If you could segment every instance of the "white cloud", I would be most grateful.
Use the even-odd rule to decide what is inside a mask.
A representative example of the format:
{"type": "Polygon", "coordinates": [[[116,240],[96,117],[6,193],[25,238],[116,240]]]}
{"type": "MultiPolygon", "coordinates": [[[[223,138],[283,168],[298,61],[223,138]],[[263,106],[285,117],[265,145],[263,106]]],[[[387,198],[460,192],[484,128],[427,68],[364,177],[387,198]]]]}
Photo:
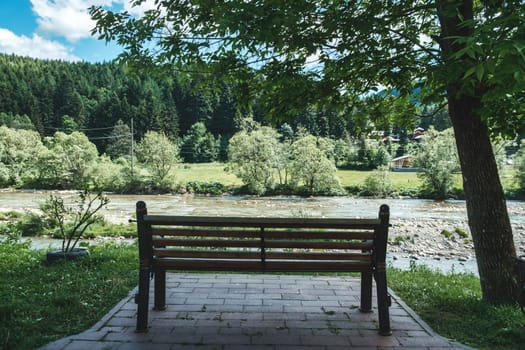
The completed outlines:
{"type": "Polygon", "coordinates": [[[27,56],[35,58],[48,59],[56,59],[68,61],[79,61],[80,59],[71,53],[70,50],[63,45],[55,41],[47,40],[36,34],[31,37],[23,36],[18,36],[12,32],[6,29],[0,28],[0,52],[8,54],[15,54],[21,56],[27,56]]]}
{"type": "Polygon", "coordinates": [[[80,39],[90,37],[90,32],[96,24],[92,21],[87,9],[93,5],[110,6],[116,1],[108,0],[31,0],[33,11],[37,17],[38,29],[39,33],[54,35],[66,38],[69,42],[75,42],[80,39]]]}
{"type": "Polygon", "coordinates": [[[60,59],[70,61],[77,61],[81,59],[72,53],[72,49],[56,40],[63,38],[73,44],[82,39],[91,38],[91,30],[95,27],[95,23],[91,18],[88,10],[90,6],[102,6],[108,9],[123,9],[138,17],[142,16],[144,12],[155,7],[154,0],[147,0],[139,6],[131,6],[132,0],[31,0],[32,10],[36,17],[38,28],[31,36],[19,36],[9,30],[0,28],[0,52],[47,59],[60,59]],[[51,41],[50,37],[58,39],[51,41]]]}
{"type": "Polygon", "coordinates": [[[154,0],[147,0],[139,6],[132,6],[131,0],[31,0],[32,5],[32,9],[37,18],[38,28],[38,32],[45,35],[54,35],[62,37],[73,43],[81,39],[91,37],[91,30],[95,27],[95,23],[91,18],[88,11],[89,6],[102,6],[106,8],[113,8],[118,4],[135,16],[139,17],[143,15],[145,11],[150,9],[155,8],[154,0]]]}
{"type": "Polygon", "coordinates": [[[144,13],[145,11],[150,10],[156,8],[154,1],[155,0],[147,0],[138,6],[134,6],[134,8],[131,4],[131,1],[122,0],[119,2],[122,2],[124,6],[124,10],[128,11],[131,14],[137,17],[141,17],[144,13]]]}

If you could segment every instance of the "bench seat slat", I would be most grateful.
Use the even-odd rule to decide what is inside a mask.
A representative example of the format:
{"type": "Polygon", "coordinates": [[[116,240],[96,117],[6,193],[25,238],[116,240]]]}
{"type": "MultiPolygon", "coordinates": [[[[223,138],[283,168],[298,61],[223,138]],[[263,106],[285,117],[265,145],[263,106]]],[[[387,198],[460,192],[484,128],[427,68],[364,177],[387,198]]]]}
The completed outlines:
{"type": "Polygon", "coordinates": [[[359,261],[317,261],[313,260],[277,261],[268,261],[264,263],[259,260],[234,260],[202,259],[198,260],[190,259],[158,258],[155,265],[165,269],[184,270],[201,270],[234,271],[240,268],[251,271],[283,271],[296,272],[317,271],[360,272],[371,271],[370,264],[359,261]]]}
{"type": "Polygon", "coordinates": [[[308,231],[304,230],[285,231],[267,230],[262,234],[260,230],[255,230],[228,228],[186,228],[152,227],[152,235],[160,235],[178,237],[221,237],[242,238],[251,237],[257,238],[264,234],[264,238],[279,239],[338,239],[342,240],[361,239],[374,239],[374,234],[373,230],[362,230],[328,231],[312,230],[308,231]]]}
{"type": "MultiPolygon", "coordinates": [[[[167,257],[180,258],[191,258],[200,259],[204,258],[227,259],[261,259],[261,253],[258,251],[253,252],[235,251],[213,251],[191,250],[180,250],[160,248],[155,248],[153,252],[154,257],[159,258],[167,257]]],[[[371,263],[371,253],[323,253],[301,252],[266,252],[265,257],[266,261],[275,260],[342,260],[363,261],[369,264],[371,263]]]]}

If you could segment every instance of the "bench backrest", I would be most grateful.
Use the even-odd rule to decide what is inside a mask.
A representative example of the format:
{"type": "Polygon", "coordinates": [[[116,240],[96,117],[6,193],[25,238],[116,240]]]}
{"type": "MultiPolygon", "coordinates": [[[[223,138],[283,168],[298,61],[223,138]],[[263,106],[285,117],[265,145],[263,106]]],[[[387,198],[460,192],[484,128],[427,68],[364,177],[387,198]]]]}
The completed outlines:
{"type": "Polygon", "coordinates": [[[145,259],[156,268],[191,270],[264,271],[306,271],[315,272],[354,271],[358,272],[373,271],[376,266],[385,262],[389,215],[389,206],[381,205],[378,218],[368,219],[313,218],[264,218],[242,217],[204,217],[188,216],[148,215],[145,202],[137,202],[137,216],[140,256],[141,262],[145,259]]]}

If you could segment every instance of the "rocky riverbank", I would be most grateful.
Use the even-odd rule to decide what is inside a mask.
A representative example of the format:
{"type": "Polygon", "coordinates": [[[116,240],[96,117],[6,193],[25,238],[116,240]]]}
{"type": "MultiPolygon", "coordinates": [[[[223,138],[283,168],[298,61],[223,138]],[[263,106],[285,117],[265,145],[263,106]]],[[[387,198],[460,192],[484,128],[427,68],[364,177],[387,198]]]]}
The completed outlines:
{"type": "MultiPolygon", "coordinates": [[[[391,228],[389,232],[389,242],[388,251],[397,255],[403,255],[414,258],[425,257],[429,257],[437,259],[453,259],[461,261],[467,261],[475,258],[474,247],[468,225],[466,221],[451,221],[429,220],[409,219],[411,220],[393,220],[391,228]]],[[[525,224],[513,224],[514,239],[517,252],[520,255],[525,254],[525,224]]]]}

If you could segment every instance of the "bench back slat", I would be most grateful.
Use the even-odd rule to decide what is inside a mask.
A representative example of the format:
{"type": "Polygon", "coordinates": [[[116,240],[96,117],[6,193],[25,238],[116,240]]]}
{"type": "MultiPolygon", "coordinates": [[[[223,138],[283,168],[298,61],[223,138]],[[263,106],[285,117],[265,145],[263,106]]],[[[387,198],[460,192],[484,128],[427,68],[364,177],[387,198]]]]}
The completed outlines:
{"type": "MultiPolygon", "coordinates": [[[[265,229],[264,234],[267,239],[310,239],[317,236],[322,239],[348,240],[357,239],[364,239],[366,240],[374,238],[374,226],[370,226],[365,229],[353,229],[352,231],[344,230],[334,231],[336,230],[293,230],[289,229],[283,230],[269,229],[265,229]]],[[[245,238],[250,237],[259,238],[261,235],[261,229],[248,229],[244,228],[240,229],[234,227],[228,228],[221,228],[209,227],[205,228],[183,227],[176,227],[178,228],[153,226],[151,234],[156,235],[178,237],[214,237],[245,238]]]]}
{"type": "MultiPolygon", "coordinates": [[[[264,244],[265,248],[272,248],[291,249],[295,248],[302,249],[335,249],[358,250],[368,250],[373,248],[373,241],[367,241],[331,242],[308,240],[309,241],[291,240],[265,240],[264,244]]],[[[169,246],[186,247],[210,247],[253,248],[257,248],[261,247],[261,241],[252,239],[246,240],[237,240],[199,239],[182,239],[160,238],[153,237],[153,247],[165,247],[169,246]]]]}
{"type": "Polygon", "coordinates": [[[197,226],[220,227],[255,227],[278,228],[341,228],[368,229],[381,223],[379,219],[352,219],[330,218],[296,218],[252,217],[219,217],[197,216],[182,216],[160,215],[153,215],[147,214],[143,216],[143,221],[148,224],[155,225],[197,226]]]}

